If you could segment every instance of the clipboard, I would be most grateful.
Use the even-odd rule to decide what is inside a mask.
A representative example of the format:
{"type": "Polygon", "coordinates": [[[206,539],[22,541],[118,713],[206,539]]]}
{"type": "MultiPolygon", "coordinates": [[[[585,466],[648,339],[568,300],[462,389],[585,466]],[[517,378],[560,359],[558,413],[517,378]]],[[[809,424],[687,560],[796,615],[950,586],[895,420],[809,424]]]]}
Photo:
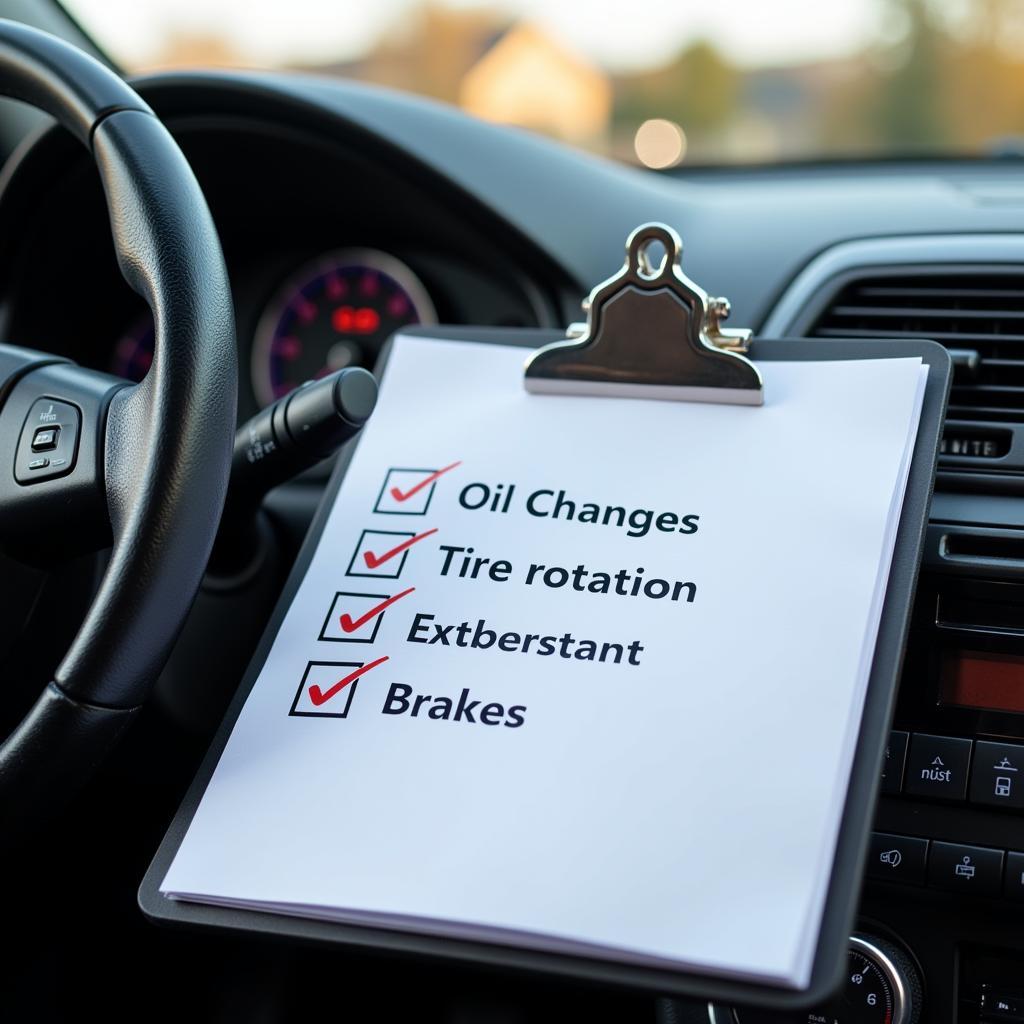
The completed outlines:
{"type": "MultiPolygon", "coordinates": [[[[778,1010],[801,1010],[830,997],[842,979],[849,936],[853,932],[884,754],[893,711],[926,527],[952,365],[946,349],[929,341],[839,340],[750,340],[748,331],[721,335],[720,316],[704,316],[715,303],[684,278],[680,288],[669,287],[676,301],[690,302],[686,329],[687,361],[709,347],[741,360],[754,371],[688,382],[685,376],[671,379],[671,387],[715,387],[761,389],[760,374],[743,353],[744,348],[758,361],[827,361],[919,357],[927,368],[926,386],[847,794],[809,987],[800,991],[706,974],[470,940],[173,900],[161,895],[160,888],[289,607],[307,571],[359,440],[352,442],[339,456],[315,519],[249,667],[206,756],[141,883],[138,902],[145,915],[158,924],[245,932],[286,940],[327,943],[352,950],[438,959],[491,968],[533,972],[586,982],[649,990],[653,993],[778,1010]]],[[[632,247],[623,272],[592,292],[587,326],[570,329],[574,339],[556,331],[452,327],[403,329],[402,334],[512,346],[552,353],[554,366],[598,341],[609,341],[603,300],[620,293],[620,286],[635,287],[629,262],[643,257],[641,248],[632,247]]],[[[607,383],[634,384],[627,369],[593,362],[602,378],[585,385],[583,392],[610,394],[607,383]]],[[[679,265],[669,248],[662,266],[635,290],[658,291],[656,280],[679,265]]],[[[673,246],[679,238],[658,224],[637,230],[673,246]]],[[[383,349],[376,371],[385,372],[390,345],[383,349]]],[[[757,405],[759,400],[743,396],[740,404],[757,405]]],[[[658,386],[649,377],[636,386],[658,386]]],[[[738,400],[705,396],[696,400],[738,400]]]]}

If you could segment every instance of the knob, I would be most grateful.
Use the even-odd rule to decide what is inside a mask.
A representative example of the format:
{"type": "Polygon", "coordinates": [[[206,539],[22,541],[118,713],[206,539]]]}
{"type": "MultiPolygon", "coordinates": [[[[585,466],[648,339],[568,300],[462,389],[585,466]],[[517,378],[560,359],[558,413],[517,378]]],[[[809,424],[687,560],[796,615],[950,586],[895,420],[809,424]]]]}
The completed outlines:
{"type": "Polygon", "coordinates": [[[729,1009],[714,1006],[710,1008],[710,1020],[715,1024],[808,1024],[815,1021],[830,1024],[917,1024],[921,1014],[922,992],[920,976],[911,956],[896,942],[859,932],[851,937],[848,950],[847,970],[842,991],[826,1005],[807,1011],[780,1013],[743,1008],[729,1009]]]}
{"type": "MultiPolygon", "coordinates": [[[[849,975],[841,1001],[855,1009],[858,999],[866,1005],[867,987],[877,977],[881,987],[892,1006],[890,1024],[917,1024],[921,1016],[922,988],[919,972],[910,955],[898,943],[863,933],[851,936],[848,956],[852,967],[862,962],[866,970],[860,983],[856,983],[856,971],[849,975]]],[[[853,1021],[883,1020],[887,1019],[884,1013],[850,1017],[853,1021]]]]}

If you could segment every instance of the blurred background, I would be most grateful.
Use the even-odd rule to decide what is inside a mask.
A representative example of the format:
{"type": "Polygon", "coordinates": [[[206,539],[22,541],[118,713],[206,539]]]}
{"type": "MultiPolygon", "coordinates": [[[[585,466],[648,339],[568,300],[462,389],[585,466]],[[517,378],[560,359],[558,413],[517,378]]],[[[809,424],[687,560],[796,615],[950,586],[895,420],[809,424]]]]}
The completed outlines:
{"type": "Polygon", "coordinates": [[[660,169],[696,164],[943,155],[1024,157],[1024,0],[703,0],[633,3],[628,0],[371,0],[67,0],[66,6],[116,62],[131,72],[184,67],[285,68],[376,83],[444,100],[483,118],[520,126],[615,159],[660,169]]]}

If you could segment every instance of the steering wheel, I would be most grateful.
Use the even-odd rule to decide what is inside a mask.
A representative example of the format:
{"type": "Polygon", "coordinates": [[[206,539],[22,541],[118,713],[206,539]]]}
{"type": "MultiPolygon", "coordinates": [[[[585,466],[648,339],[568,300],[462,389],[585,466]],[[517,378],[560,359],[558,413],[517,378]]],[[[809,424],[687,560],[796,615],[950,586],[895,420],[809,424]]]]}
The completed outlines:
{"type": "Polygon", "coordinates": [[[0,344],[0,542],[9,554],[31,561],[52,561],[68,554],[111,547],[107,568],[82,624],[53,677],[20,723],[0,744],[0,821],[6,826],[46,812],[90,773],[131,722],[163,666],[200,583],[214,539],[227,486],[236,413],[237,355],[229,284],[217,234],[199,186],[178,146],[145,102],[112,71],[73,46],[27,26],[0,19],[0,95],[21,100],[50,114],[90,150],[102,180],[120,272],[151,308],[155,325],[155,356],[146,378],[138,386],[40,352],[0,344]]]}

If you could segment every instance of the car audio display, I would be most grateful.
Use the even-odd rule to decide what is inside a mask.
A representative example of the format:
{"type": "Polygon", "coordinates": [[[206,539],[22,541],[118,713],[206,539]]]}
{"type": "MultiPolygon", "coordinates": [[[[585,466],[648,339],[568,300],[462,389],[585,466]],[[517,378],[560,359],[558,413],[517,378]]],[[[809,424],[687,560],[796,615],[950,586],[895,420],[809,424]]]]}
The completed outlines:
{"type": "Polygon", "coordinates": [[[1024,584],[933,572],[924,574],[920,583],[895,720],[896,730],[938,735],[1024,742],[1024,584]]]}
{"type": "Polygon", "coordinates": [[[940,675],[940,700],[944,705],[999,712],[1024,713],[1024,656],[1004,654],[968,649],[953,649],[942,652],[940,675]]]}

